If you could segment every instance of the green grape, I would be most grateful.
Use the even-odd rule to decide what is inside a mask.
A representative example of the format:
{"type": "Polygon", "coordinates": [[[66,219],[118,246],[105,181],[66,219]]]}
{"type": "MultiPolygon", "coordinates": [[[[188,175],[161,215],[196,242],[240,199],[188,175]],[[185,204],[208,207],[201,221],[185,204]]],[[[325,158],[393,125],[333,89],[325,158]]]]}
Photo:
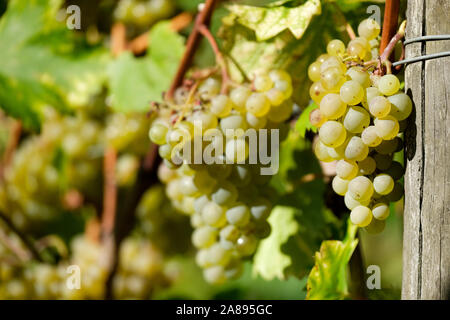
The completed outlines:
{"type": "Polygon", "coordinates": [[[232,139],[227,142],[225,147],[225,151],[226,159],[232,163],[243,163],[248,158],[249,154],[249,150],[248,143],[244,140],[246,139],[239,138],[237,139],[232,139]]]}
{"type": "Polygon", "coordinates": [[[369,19],[362,20],[358,26],[358,35],[365,38],[369,40],[371,40],[375,38],[379,35],[380,31],[380,27],[378,23],[373,19],[369,18],[369,19]]]}
{"type": "Polygon", "coordinates": [[[236,247],[239,253],[243,256],[248,256],[252,254],[253,254],[256,249],[257,244],[257,240],[255,236],[251,235],[242,235],[236,241],[237,245],[236,247]]]}
{"type": "Polygon", "coordinates": [[[328,147],[324,145],[321,141],[319,141],[315,144],[314,151],[314,152],[317,158],[321,161],[326,162],[330,162],[334,160],[330,155],[328,151],[328,147]]]}
{"type": "Polygon", "coordinates": [[[277,123],[282,122],[288,120],[292,113],[293,108],[294,106],[292,101],[290,100],[286,100],[286,101],[281,104],[281,105],[273,107],[269,112],[267,116],[268,119],[273,122],[277,123]]]}
{"type": "Polygon", "coordinates": [[[342,100],[346,103],[350,105],[356,105],[362,101],[364,95],[364,91],[363,88],[360,83],[354,80],[349,80],[342,84],[341,88],[340,89],[340,96],[342,100]]]}
{"type": "Polygon", "coordinates": [[[202,210],[202,217],[206,224],[213,227],[219,228],[225,225],[226,221],[225,208],[216,204],[215,202],[207,202],[209,203],[205,204],[202,210]]]}
{"type": "Polygon", "coordinates": [[[371,223],[364,229],[370,234],[376,234],[380,233],[384,230],[385,226],[385,222],[384,220],[372,219],[371,223]]]}
{"type": "Polygon", "coordinates": [[[400,183],[396,182],[392,191],[387,195],[386,196],[386,200],[390,202],[394,202],[398,201],[403,197],[404,193],[404,189],[402,185],[400,183]]]}
{"type": "Polygon", "coordinates": [[[208,268],[204,269],[203,274],[206,281],[213,284],[221,284],[225,282],[226,280],[226,276],[224,268],[221,266],[213,266],[208,268]]]}
{"type": "Polygon", "coordinates": [[[394,186],[394,181],[390,175],[386,174],[379,174],[374,178],[373,182],[373,186],[376,192],[381,195],[386,195],[390,193],[393,190],[394,186]]]}
{"type": "Polygon", "coordinates": [[[266,219],[270,214],[272,207],[271,202],[268,200],[264,198],[257,198],[251,202],[250,208],[250,212],[253,219],[257,221],[262,221],[266,219]]]}
{"type": "Polygon", "coordinates": [[[336,167],[336,172],[339,177],[343,179],[348,180],[353,179],[357,174],[359,170],[358,166],[355,161],[347,160],[342,159],[337,162],[336,167]]]}
{"type": "Polygon", "coordinates": [[[324,89],[331,92],[339,92],[340,87],[345,83],[346,79],[344,74],[343,74],[341,69],[337,67],[332,67],[327,69],[321,73],[321,83],[324,89]]]}
{"type": "Polygon", "coordinates": [[[369,225],[372,220],[372,213],[370,209],[368,207],[364,206],[357,206],[351,211],[350,216],[352,223],[360,227],[365,227],[369,225]]]}
{"type": "Polygon", "coordinates": [[[327,120],[327,119],[322,113],[318,107],[310,112],[309,119],[310,123],[317,128],[320,128],[324,122],[325,123],[327,120]]]}
{"type": "Polygon", "coordinates": [[[335,176],[332,181],[332,187],[336,194],[343,196],[347,193],[349,180],[342,179],[341,177],[337,176],[335,176]]]}
{"type": "Polygon", "coordinates": [[[388,115],[391,109],[391,105],[390,101],[386,98],[382,96],[376,96],[370,101],[369,106],[370,113],[375,117],[380,118],[384,117],[388,115]]]}
{"type": "Polygon", "coordinates": [[[311,85],[309,93],[312,100],[318,104],[320,104],[321,101],[323,97],[327,94],[327,90],[324,87],[320,81],[316,82],[315,82],[311,85]]]}
{"type": "MultiPolygon", "coordinates": [[[[332,56],[342,56],[345,52],[345,45],[341,40],[335,39],[333,40],[331,40],[327,45],[327,53],[332,56]]],[[[316,80],[311,80],[314,81],[318,81],[316,80]]]]}
{"type": "Polygon", "coordinates": [[[387,219],[390,213],[390,209],[388,204],[384,203],[376,203],[372,208],[373,217],[379,220],[383,220],[387,219]]]}
{"type": "Polygon", "coordinates": [[[377,154],[379,153],[375,154],[374,153],[373,157],[376,162],[377,169],[382,170],[386,170],[391,166],[392,162],[392,157],[391,155],[387,155],[377,154]]]}
{"type": "Polygon", "coordinates": [[[323,116],[328,119],[333,120],[337,119],[344,115],[344,114],[346,110],[346,105],[341,99],[339,95],[334,93],[329,93],[324,96],[320,102],[320,111],[323,116]]]}
{"type": "Polygon", "coordinates": [[[234,204],[238,197],[238,192],[235,186],[230,183],[226,181],[224,182],[223,182],[217,187],[216,188],[211,195],[211,199],[216,203],[219,205],[224,206],[229,206],[234,204]]]}
{"type": "Polygon", "coordinates": [[[403,93],[400,93],[389,96],[388,99],[391,104],[390,115],[395,117],[398,121],[404,120],[409,117],[412,111],[412,102],[409,96],[403,93]]]}
{"type": "Polygon", "coordinates": [[[385,173],[392,177],[394,181],[399,180],[404,174],[405,170],[403,166],[398,162],[393,160],[390,166],[386,171],[385,169],[385,173]]]}
{"type": "Polygon", "coordinates": [[[346,192],[344,197],[344,201],[346,206],[349,210],[352,210],[358,206],[368,206],[370,202],[370,199],[366,199],[358,200],[354,199],[349,192],[346,192]]]}
{"type": "Polygon", "coordinates": [[[319,138],[326,146],[331,147],[337,147],[343,143],[346,138],[346,131],[343,125],[336,121],[328,121],[323,124],[319,130],[319,138]]]}
{"type": "Polygon", "coordinates": [[[265,115],[269,112],[270,108],[270,102],[264,94],[260,93],[254,93],[250,95],[251,96],[247,99],[246,106],[246,110],[251,113],[258,117],[264,116],[265,115]]]}
{"type": "Polygon", "coordinates": [[[345,155],[346,159],[357,161],[361,161],[365,159],[367,156],[369,151],[368,146],[364,143],[360,137],[356,136],[355,136],[350,139],[345,149],[345,155]]]}
{"type": "Polygon", "coordinates": [[[263,128],[264,128],[267,123],[267,118],[265,117],[257,117],[255,116],[251,113],[247,112],[246,115],[246,120],[249,126],[257,130],[263,128]]]}
{"type": "Polygon", "coordinates": [[[390,140],[396,137],[399,132],[399,124],[397,119],[396,119],[392,116],[389,115],[383,118],[377,118],[375,122],[374,122],[377,135],[381,138],[385,140],[390,140]]]}
{"type": "Polygon", "coordinates": [[[351,78],[351,80],[358,82],[363,88],[368,88],[364,91],[365,93],[367,89],[369,89],[371,83],[369,73],[362,68],[362,67],[357,66],[347,69],[349,70],[345,73],[351,78]]]}
{"type": "Polygon", "coordinates": [[[149,132],[149,136],[152,142],[153,142],[159,145],[162,145],[166,143],[166,136],[168,131],[168,127],[161,123],[156,123],[154,124],[153,124],[149,132]]]}
{"type": "Polygon", "coordinates": [[[383,140],[377,135],[377,129],[373,126],[369,126],[362,131],[361,136],[363,143],[370,147],[375,147],[379,145],[380,145],[383,140]]]}
{"type": "Polygon", "coordinates": [[[246,108],[246,104],[247,100],[251,94],[251,90],[246,87],[243,86],[239,86],[231,91],[230,96],[230,98],[234,104],[234,109],[235,109],[240,112],[244,111],[246,108]]]}
{"type": "Polygon", "coordinates": [[[349,182],[348,187],[348,191],[351,196],[356,200],[363,200],[370,199],[374,191],[374,187],[371,180],[364,176],[357,176],[349,182]]]}
{"type": "Polygon", "coordinates": [[[313,62],[308,68],[308,76],[310,80],[314,82],[319,81],[320,81],[321,71],[321,63],[319,62],[313,62]]]}
{"type": "Polygon", "coordinates": [[[225,134],[227,134],[227,130],[229,133],[230,131],[234,133],[239,131],[238,129],[246,130],[247,128],[247,124],[245,118],[240,114],[234,114],[220,120],[220,127],[221,131],[225,134]]]}
{"type": "Polygon", "coordinates": [[[378,88],[379,90],[383,95],[390,96],[394,94],[398,91],[400,87],[400,83],[398,79],[395,75],[389,74],[381,77],[378,82],[378,88]]]}
{"type": "Polygon", "coordinates": [[[350,106],[345,114],[343,122],[344,126],[349,132],[354,133],[361,133],[364,129],[368,127],[370,123],[370,116],[364,108],[357,106],[350,106]]]}
{"type": "Polygon", "coordinates": [[[232,243],[236,242],[240,235],[240,231],[239,230],[236,226],[231,224],[226,226],[220,230],[220,238],[227,241],[234,242],[232,243]]]}
{"type": "Polygon", "coordinates": [[[376,147],[375,148],[376,152],[380,153],[381,154],[390,154],[395,152],[401,140],[401,139],[397,137],[391,140],[386,140],[376,147]]]}
{"type": "Polygon", "coordinates": [[[271,89],[274,85],[274,84],[271,78],[267,75],[260,75],[256,76],[253,82],[253,85],[256,91],[261,92],[267,91],[271,89]]]}
{"type": "Polygon", "coordinates": [[[371,174],[375,171],[376,167],[376,164],[375,159],[369,156],[367,157],[361,161],[358,162],[359,172],[361,174],[366,176],[371,174]]]}
{"type": "Polygon", "coordinates": [[[233,103],[230,98],[226,95],[221,95],[215,96],[211,101],[211,107],[210,109],[213,114],[218,117],[221,118],[225,117],[229,115],[232,109],[233,105],[233,103]]]}
{"type": "Polygon", "coordinates": [[[218,265],[225,266],[229,262],[231,257],[231,253],[230,250],[223,248],[221,244],[220,243],[216,243],[209,247],[208,249],[209,261],[214,265],[218,265]]]}

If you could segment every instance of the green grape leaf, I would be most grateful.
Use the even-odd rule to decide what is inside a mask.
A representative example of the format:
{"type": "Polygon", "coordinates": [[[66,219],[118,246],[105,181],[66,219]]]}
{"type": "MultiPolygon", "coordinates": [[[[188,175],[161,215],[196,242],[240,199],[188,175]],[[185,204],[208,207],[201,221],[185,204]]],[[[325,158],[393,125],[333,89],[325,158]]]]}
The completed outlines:
{"type": "Polygon", "coordinates": [[[302,37],[311,20],[314,15],[320,14],[321,7],[320,0],[308,0],[302,5],[292,8],[281,6],[276,6],[268,8],[234,4],[226,7],[235,16],[238,22],[255,32],[258,41],[262,41],[267,40],[277,35],[287,29],[298,39],[302,37]]]}
{"type": "Polygon", "coordinates": [[[254,259],[253,273],[261,275],[264,279],[269,280],[276,278],[283,279],[285,278],[284,271],[292,262],[291,257],[280,250],[282,245],[288,241],[289,237],[293,235],[298,231],[299,227],[294,218],[295,213],[295,209],[293,208],[281,206],[277,206],[273,209],[268,221],[271,225],[272,231],[268,238],[262,240],[256,253],[254,259]]]}
{"type": "Polygon", "coordinates": [[[290,275],[301,278],[307,274],[314,264],[313,256],[324,238],[334,238],[337,234],[339,222],[329,210],[324,207],[323,196],[326,186],[320,177],[321,169],[311,150],[311,144],[300,136],[299,132],[291,131],[289,136],[280,147],[280,164],[278,173],[272,179],[271,184],[277,191],[280,196],[274,205],[274,209],[269,219],[272,229],[271,235],[266,239],[262,241],[255,256],[254,267],[254,273],[260,275],[269,281],[275,277],[283,279],[290,275]]]}
{"type": "Polygon", "coordinates": [[[49,105],[61,111],[68,111],[73,107],[85,104],[91,95],[100,91],[104,76],[104,69],[108,56],[104,50],[94,47],[89,47],[62,23],[56,20],[56,14],[62,2],[58,0],[13,0],[8,3],[7,12],[0,18],[0,60],[4,62],[0,66],[0,106],[10,115],[20,119],[27,128],[39,129],[43,107],[49,105]]]}
{"type": "Polygon", "coordinates": [[[343,241],[331,240],[324,241],[321,246],[319,251],[315,255],[315,264],[310,273],[307,283],[307,300],[328,300],[343,299],[348,297],[347,266],[354,251],[359,241],[355,238],[358,227],[348,221],[347,233],[343,241]]]}
{"type": "Polygon", "coordinates": [[[174,31],[170,29],[169,22],[165,21],[159,23],[153,27],[150,33],[151,45],[145,57],[137,58],[128,52],[123,53],[109,65],[108,72],[108,76],[111,95],[111,103],[113,108],[117,111],[124,112],[145,111],[149,110],[150,101],[162,101],[162,92],[167,89],[176,71],[179,62],[184,51],[183,38],[174,31]]]}
{"type": "Polygon", "coordinates": [[[295,125],[295,129],[300,133],[300,136],[304,138],[307,130],[310,130],[314,132],[317,132],[317,128],[315,127],[310,123],[309,116],[311,112],[312,111],[318,107],[313,101],[307,108],[303,110],[295,125]]]}

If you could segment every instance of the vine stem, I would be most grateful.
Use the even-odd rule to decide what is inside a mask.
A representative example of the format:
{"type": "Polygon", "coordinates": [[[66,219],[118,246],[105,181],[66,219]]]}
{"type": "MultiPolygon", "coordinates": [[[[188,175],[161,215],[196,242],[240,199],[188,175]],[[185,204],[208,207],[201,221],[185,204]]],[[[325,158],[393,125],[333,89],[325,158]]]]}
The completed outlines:
{"type": "Polygon", "coordinates": [[[0,212],[0,218],[12,232],[16,234],[20,239],[27,249],[30,254],[30,257],[40,262],[44,262],[33,242],[29,239],[28,239],[26,235],[20,231],[8,217],[2,212],[0,212]]]}
{"type": "Polygon", "coordinates": [[[404,37],[405,33],[406,25],[406,21],[404,21],[401,25],[398,31],[391,39],[387,45],[384,49],[380,56],[380,59],[382,63],[389,61],[389,57],[390,57],[395,48],[396,43],[402,39],[404,37]]]}
{"type": "Polygon", "coordinates": [[[207,39],[211,46],[214,52],[216,59],[216,61],[219,65],[221,69],[222,80],[221,91],[222,94],[226,94],[228,86],[231,80],[230,79],[227,68],[225,60],[218,46],[218,45],[213,36],[209,30],[205,25],[201,25],[200,27],[199,25],[199,32],[207,39]]]}
{"type": "Polygon", "coordinates": [[[380,54],[382,54],[396,33],[398,24],[398,20],[400,4],[400,0],[386,0],[385,5],[384,17],[383,22],[382,32],[382,36],[380,44],[380,54]]]}
{"type": "Polygon", "coordinates": [[[175,76],[165,96],[169,100],[173,100],[173,96],[175,91],[181,84],[183,80],[184,76],[188,69],[191,63],[200,40],[201,36],[200,31],[200,27],[209,25],[209,22],[215,6],[217,0],[206,0],[206,1],[202,9],[198,14],[195,21],[193,29],[187,41],[185,52],[182,58],[179,66],[175,76]]]}

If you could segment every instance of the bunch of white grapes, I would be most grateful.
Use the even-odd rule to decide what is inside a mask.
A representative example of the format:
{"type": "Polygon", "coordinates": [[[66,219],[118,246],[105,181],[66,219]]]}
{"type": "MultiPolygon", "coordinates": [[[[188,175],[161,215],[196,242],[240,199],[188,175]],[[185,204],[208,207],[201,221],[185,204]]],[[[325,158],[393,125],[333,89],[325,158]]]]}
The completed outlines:
{"type": "MultiPolygon", "coordinates": [[[[159,179],[166,184],[166,194],[177,209],[190,216],[193,228],[192,241],[197,250],[196,263],[204,270],[204,277],[208,282],[217,284],[238,276],[242,269],[242,259],[251,255],[255,252],[259,239],[268,236],[271,227],[266,220],[271,211],[270,190],[267,186],[271,176],[261,174],[262,164],[248,164],[249,155],[255,152],[244,134],[246,129],[253,129],[259,133],[263,129],[279,129],[280,140],[284,140],[288,125],[284,122],[290,118],[293,108],[291,78],[284,70],[273,70],[267,74],[257,75],[251,83],[234,87],[229,94],[220,94],[221,84],[217,79],[210,77],[202,81],[199,86],[188,89],[181,87],[175,92],[175,103],[168,102],[160,111],[158,119],[153,122],[149,134],[151,141],[159,145],[159,154],[164,160],[158,171],[159,179]],[[210,164],[192,162],[196,155],[203,155],[207,149],[214,150],[214,161],[210,164]],[[201,145],[196,149],[194,137],[198,129],[203,137],[201,145]],[[185,155],[181,147],[187,144],[194,144],[192,154],[185,155]]],[[[270,149],[272,137],[269,130],[269,136],[266,142],[259,141],[258,150],[263,147],[270,149]]]]}
{"type": "Polygon", "coordinates": [[[314,150],[318,159],[325,162],[337,161],[336,168],[336,176],[332,182],[333,191],[344,197],[346,207],[351,210],[350,219],[356,225],[367,228],[368,232],[377,233],[382,231],[390,211],[389,203],[400,200],[403,194],[403,186],[397,181],[403,176],[404,170],[401,164],[393,160],[393,154],[403,149],[403,142],[399,136],[405,129],[406,121],[412,110],[412,101],[400,88],[400,81],[394,74],[388,74],[381,76],[373,74],[370,70],[374,68],[363,64],[377,57],[377,46],[380,27],[374,20],[368,19],[361,22],[358,28],[359,37],[350,41],[346,48],[341,40],[331,40],[327,46],[327,54],[320,55],[317,60],[309,66],[308,73],[310,79],[314,82],[310,90],[310,96],[320,106],[309,114],[311,123],[319,129],[319,140],[315,145],[314,150]]]}
{"type": "MultiPolygon", "coordinates": [[[[82,300],[89,299],[104,299],[108,274],[103,254],[104,250],[100,242],[94,241],[86,236],[81,235],[74,238],[71,244],[71,257],[67,260],[63,260],[56,265],[43,263],[31,262],[24,265],[17,265],[9,264],[5,261],[0,261],[0,299],[37,299],[41,300],[54,299],[82,300]]],[[[113,279],[113,299],[148,299],[155,288],[166,280],[163,271],[163,261],[161,253],[146,239],[128,237],[122,243],[119,250],[118,270],[113,279]]],[[[0,244],[0,253],[4,249],[0,244]]],[[[5,250],[5,257],[8,252],[5,250]]]]}

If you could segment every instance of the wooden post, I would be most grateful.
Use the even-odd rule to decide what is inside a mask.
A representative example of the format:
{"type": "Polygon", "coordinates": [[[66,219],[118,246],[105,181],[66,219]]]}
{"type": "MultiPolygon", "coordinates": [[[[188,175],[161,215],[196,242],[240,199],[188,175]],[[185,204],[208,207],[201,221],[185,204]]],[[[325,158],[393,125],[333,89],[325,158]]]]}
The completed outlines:
{"type": "MultiPolygon", "coordinates": [[[[405,71],[405,89],[412,98],[415,108],[411,117],[405,137],[406,145],[405,201],[404,223],[402,299],[449,299],[450,293],[450,93],[450,57],[408,64],[405,71]]],[[[450,0],[408,0],[406,39],[426,35],[450,34],[450,0]]],[[[450,50],[450,40],[442,41],[415,43],[406,46],[406,58],[450,50]]]]}

